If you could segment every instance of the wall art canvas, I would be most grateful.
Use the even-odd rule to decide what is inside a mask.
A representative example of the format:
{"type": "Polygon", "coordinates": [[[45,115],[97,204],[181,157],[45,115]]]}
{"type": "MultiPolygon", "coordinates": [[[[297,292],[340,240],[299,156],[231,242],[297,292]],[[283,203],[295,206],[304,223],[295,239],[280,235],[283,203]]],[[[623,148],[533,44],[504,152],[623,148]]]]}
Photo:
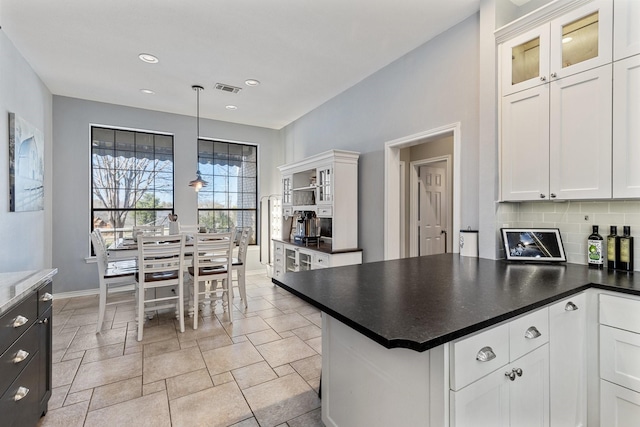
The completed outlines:
{"type": "Polygon", "coordinates": [[[13,113],[9,113],[9,158],[10,212],[38,211],[44,209],[44,138],[42,132],[28,122],[13,113]]]}

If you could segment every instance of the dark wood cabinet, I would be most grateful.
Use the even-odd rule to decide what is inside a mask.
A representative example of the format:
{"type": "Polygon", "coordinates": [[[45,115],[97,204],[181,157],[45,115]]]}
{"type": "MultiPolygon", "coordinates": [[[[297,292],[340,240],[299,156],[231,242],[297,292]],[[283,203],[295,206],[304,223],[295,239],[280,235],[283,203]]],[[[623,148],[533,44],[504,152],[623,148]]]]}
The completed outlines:
{"type": "Polygon", "coordinates": [[[29,292],[11,308],[0,316],[0,413],[2,418],[0,424],[4,426],[35,426],[41,416],[47,412],[48,403],[52,390],[52,328],[51,318],[52,314],[52,281],[47,280],[29,292]]]}

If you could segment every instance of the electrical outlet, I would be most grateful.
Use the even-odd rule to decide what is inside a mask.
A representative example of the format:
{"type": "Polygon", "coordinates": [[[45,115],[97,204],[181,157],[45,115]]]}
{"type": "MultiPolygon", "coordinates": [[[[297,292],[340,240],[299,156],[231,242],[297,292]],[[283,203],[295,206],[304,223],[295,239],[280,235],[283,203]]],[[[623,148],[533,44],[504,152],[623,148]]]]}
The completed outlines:
{"type": "Polygon", "coordinates": [[[584,218],[585,221],[589,221],[589,216],[587,215],[585,215],[584,218]]]}

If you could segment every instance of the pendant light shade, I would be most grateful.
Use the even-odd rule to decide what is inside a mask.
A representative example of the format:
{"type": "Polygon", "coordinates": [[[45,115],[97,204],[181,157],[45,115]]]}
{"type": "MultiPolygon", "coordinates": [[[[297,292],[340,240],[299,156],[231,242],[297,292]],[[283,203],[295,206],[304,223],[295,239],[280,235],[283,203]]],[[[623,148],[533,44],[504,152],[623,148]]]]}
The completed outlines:
{"type": "MultiPolygon", "coordinates": [[[[208,182],[203,180],[200,172],[198,168],[197,175],[196,179],[189,182],[189,186],[193,187],[197,193],[201,188],[208,186],[208,182]]],[[[197,127],[196,138],[196,145],[197,147],[197,142],[200,135],[199,130],[199,97],[200,91],[205,89],[201,86],[197,85],[193,85],[192,89],[196,91],[197,97],[197,124],[196,129],[197,127]]]]}

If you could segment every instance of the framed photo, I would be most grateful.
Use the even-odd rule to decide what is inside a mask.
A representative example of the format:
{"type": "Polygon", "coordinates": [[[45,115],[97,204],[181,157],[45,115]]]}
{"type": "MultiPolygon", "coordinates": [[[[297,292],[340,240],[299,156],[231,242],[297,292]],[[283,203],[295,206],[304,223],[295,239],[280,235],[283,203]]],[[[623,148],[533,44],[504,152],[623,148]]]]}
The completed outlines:
{"type": "Polygon", "coordinates": [[[36,211],[44,209],[44,141],[43,134],[37,128],[13,113],[9,113],[9,176],[10,212],[36,211]]]}
{"type": "Polygon", "coordinates": [[[566,262],[566,257],[559,229],[555,228],[502,228],[501,232],[507,260],[530,262],[566,262]]]}

